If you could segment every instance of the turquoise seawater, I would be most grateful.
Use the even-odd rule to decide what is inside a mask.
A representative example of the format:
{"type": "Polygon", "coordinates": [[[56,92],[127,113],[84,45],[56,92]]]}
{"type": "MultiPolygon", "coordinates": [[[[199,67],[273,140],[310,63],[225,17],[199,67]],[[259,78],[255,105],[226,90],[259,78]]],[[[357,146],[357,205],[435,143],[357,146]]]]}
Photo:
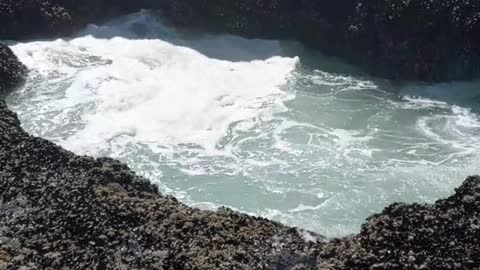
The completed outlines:
{"type": "Polygon", "coordinates": [[[26,84],[8,97],[8,104],[19,116],[25,129],[30,133],[50,140],[76,153],[117,158],[125,162],[135,171],[158,185],[162,193],[175,195],[183,202],[196,207],[214,209],[224,205],[243,212],[265,217],[332,237],[357,232],[365,218],[394,202],[431,202],[450,195],[466,176],[480,173],[480,82],[429,84],[414,82],[393,82],[369,77],[335,59],[323,56],[294,42],[270,40],[251,40],[229,35],[193,32],[168,26],[156,15],[147,10],[114,20],[102,26],[91,25],[74,38],[13,44],[12,48],[31,71],[26,84]]]}

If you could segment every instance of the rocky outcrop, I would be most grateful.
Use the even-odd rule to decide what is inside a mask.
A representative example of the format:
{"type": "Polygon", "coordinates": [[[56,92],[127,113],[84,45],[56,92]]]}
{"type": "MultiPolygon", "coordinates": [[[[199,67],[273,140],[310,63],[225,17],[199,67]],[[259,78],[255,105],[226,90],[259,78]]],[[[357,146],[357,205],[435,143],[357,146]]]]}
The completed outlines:
{"type": "MultiPolygon", "coordinates": [[[[78,156],[42,139],[33,137],[24,132],[16,115],[8,109],[0,97],[0,269],[294,269],[315,268],[318,243],[306,242],[299,231],[265,219],[252,217],[225,209],[221,209],[215,212],[203,211],[185,206],[172,197],[159,195],[157,188],[147,180],[137,176],[126,166],[117,161],[106,158],[98,159],[78,156]]],[[[3,45],[0,56],[1,85],[6,92],[18,82],[25,69],[8,47],[3,45]]]]}
{"type": "MultiPolygon", "coordinates": [[[[30,136],[23,131],[17,118],[0,99],[0,269],[302,269],[478,269],[480,260],[480,177],[469,177],[453,196],[432,205],[408,204],[395,204],[368,219],[359,234],[326,242],[306,242],[299,231],[265,219],[252,217],[225,209],[214,212],[195,209],[184,205],[172,197],[162,196],[149,181],[135,175],[129,168],[117,161],[106,158],[96,159],[78,156],[42,139],[30,136]]],[[[17,63],[2,69],[4,74],[23,74],[24,68],[6,46],[0,56],[0,63],[17,63]]],[[[8,84],[11,88],[21,75],[8,76],[8,84]]]]}
{"type": "Polygon", "coordinates": [[[187,25],[199,22],[229,32],[254,37],[281,38],[295,38],[321,49],[324,53],[340,56],[354,64],[361,66],[373,75],[390,78],[434,81],[447,80],[470,79],[480,76],[480,2],[456,0],[438,1],[416,0],[403,1],[391,0],[326,0],[320,1],[296,0],[232,1],[210,0],[180,0],[173,3],[165,14],[187,25]]]}
{"type": "Polygon", "coordinates": [[[299,231],[265,219],[252,217],[221,208],[217,212],[203,211],[185,206],[172,197],[162,196],[152,184],[131,172],[125,165],[108,158],[95,159],[75,155],[45,140],[30,136],[23,131],[15,114],[11,112],[0,101],[0,269],[299,269],[478,269],[480,260],[480,177],[469,177],[451,198],[439,201],[433,205],[395,204],[388,207],[381,213],[370,217],[358,235],[326,242],[306,242],[299,231]]]}
{"type": "Polygon", "coordinates": [[[86,24],[106,20],[114,16],[136,11],[145,6],[142,0],[137,1],[95,0],[84,0],[80,1],[74,0],[2,0],[0,3],[0,40],[20,40],[36,38],[56,37],[69,35],[85,26],[86,24]]]}
{"type": "Polygon", "coordinates": [[[346,58],[367,68],[372,74],[399,79],[418,79],[435,81],[446,80],[470,79],[480,76],[480,1],[449,0],[439,1],[415,0],[404,1],[390,0],[357,0],[355,14],[349,19],[344,51],[346,58]]]}
{"type": "Polygon", "coordinates": [[[11,88],[15,85],[21,82],[26,72],[26,67],[19,61],[10,48],[3,43],[0,42],[0,96],[5,95],[7,90],[11,88]]]}
{"type": "Polygon", "coordinates": [[[15,114],[8,110],[4,102],[0,99],[0,269],[294,269],[310,269],[315,268],[318,243],[306,242],[299,231],[265,219],[252,217],[225,209],[221,209],[215,212],[203,211],[185,206],[172,197],[162,196],[154,185],[147,180],[137,176],[126,166],[117,161],[106,158],[96,159],[78,156],[42,139],[30,136],[23,131],[15,114]]]}
{"type": "MultiPolygon", "coordinates": [[[[252,217],[225,209],[214,212],[195,209],[184,205],[172,197],[162,196],[149,181],[137,176],[124,165],[109,158],[96,159],[78,156],[42,139],[30,136],[22,130],[18,119],[0,99],[0,269],[479,269],[480,262],[480,177],[470,177],[458,188],[452,197],[432,204],[394,204],[368,219],[359,234],[326,242],[306,242],[298,230],[265,219],[252,217]]],[[[0,87],[4,93],[21,81],[25,68],[5,45],[0,45],[0,87]]],[[[264,6],[267,15],[272,10],[276,13],[295,6],[272,5],[264,6]]],[[[253,24],[247,22],[227,29],[253,29],[253,24]]],[[[338,35],[341,40],[350,38],[333,32],[326,22],[325,27],[327,35],[338,35]]],[[[358,20],[352,30],[356,33],[362,33],[362,19],[358,20]]],[[[267,25],[255,35],[274,27],[267,25]]],[[[185,3],[178,1],[172,12],[185,3]]],[[[283,22],[282,16],[278,15],[275,22],[283,22]]],[[[192,13],[196,20],[207,20],[192,13]]],[[[283,27],[292,27],[286,20],[283,27]]],[[[381,20],[372,25],[382,25],[381,20]]],[[[34,3],[30,0],[18,3],[34,3]]],[[[363,12],[360,6],[356,14],[363,12]]],[[[81,14],[69,12],[70,16],[81,14]]],[[[346,18],[336,18],[341,22],[346,18]]]]}
{"type": "Polygon", "coordinates": [[[2,0],[0,3],[0,40],[17,39],[26,39],[46,36],[50,34],[65,35],[71,33],[74,24],[69,10],[54,0],[2,0]]]}
{"type": "Polygon", "coordinates": [[[447,199],[439,201],[432,205],[408,204],[394,204],[386,208],[382,213],[374,215],[367,220],[359,234],[353,237],[330,242],[321,251],[318,262],[320,268],[343,269],[479,269],[480,265],[480,198],[480,177],[469,177],[456,191],[454,195],[447,199]]]}
{"type": "Polygon", "coordinates": [[[388,0],[270,0],[252,1],[196,0],[141,0],[137,1],[93,0],[78,1],[68,0],[5,0],[0,3],[0,39],[23,39],[37,36],[56,35],[65,35],[79,29],[86,24],[144,8],[162,9],[164,16],[177,24],[209,28],[250,37],[285,39],[298,39],[311,46],[317,47],[326,54],[340,56],[352,63],[362,67],[373,75],[396,79],[438,81],[480,78],[480,1],[451,0],[441,1],[413,0],[406,1],[388,0]]]}
{"type": "Polygon", "coordinates": [[[251,217],[224,209],[217,212],[211,212],[190,208],[180,203],[174,198],[161,196],[155,187],[146,180],[136,176],[124,165],[114,160],[80,157],[66,151],[45,140],[28,136],[20,129],[18,119],[1,103],[0,108],[0,124],[2,132],[0,139],[0,165],[2,176],[0,180],[0,249],[7,259],[3,259],[7,269],[17,269],[22,266],[28,269],[136,269],[289,269],[296,265],[315,266],[315,244],[305,242],[296,230],[264,219],[251,217]]]}

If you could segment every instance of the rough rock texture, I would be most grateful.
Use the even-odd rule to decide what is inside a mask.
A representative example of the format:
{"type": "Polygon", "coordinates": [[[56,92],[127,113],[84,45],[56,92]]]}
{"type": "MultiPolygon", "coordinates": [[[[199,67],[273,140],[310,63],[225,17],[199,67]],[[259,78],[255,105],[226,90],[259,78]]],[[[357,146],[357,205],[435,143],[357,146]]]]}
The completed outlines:
{"type": "MultiPolygon", "coordinates": [[[[45,140],[30,136],[23,131],[15,114],[9,110],[0,97],[0,269],[293,269],[315,268],[318,243],[305,242],[297,230],[260,218],[250,217],[224,208],[216,212],[198,210],[185,206],[172,197],[165,197],[159,194],[157,188],[147,180],[137,176],[126,166],[117,161],[105,158],[99,159],[77,156],[45,140]]],[[[0,63],[18,63],[2,68],[1,86],[10,89],[18,79],[17,74],[24,73],[24,68],[8,48],[4,47],[0,56],[0,63]]]]}
{"type": "Polygon", "coordinates": [[[70,33],[73,25],[72,18],[67,9],[54,0],[0,0],[0,40],[13,39],[22,39],[40,36],[51,33],[62,35],[70,33]]]}
{"type": "Polygon", "coordinates": [[[480,269],[480,177],[469,177],[456,191],[454,195],[447,199],[437,201],[434,205],[407,204],[394,204],[386,208],[381,214],[372,215],[363,226],[360,233],[356,236],[328,243],[321,251],[318,261],[319,268],[334,269],[480,269]]]}
{"type": "Polygon", "coordinates": [[[21,81],[26,72],[26,68],[17,58],[9,47],[4,44],[5,43],[0,42],[0,97],[6,93],[7,89],[9,89],[21,81]]]}
{"type": "Polygon", "coordinates": [[[72,32],[89,23],[145,8],[158,8],[163,10],[163,14],[177,24],[210,28],[251,37],[297,39],[307,44],[321,49],[324,53],[343,57],[347,60],[364,68],[374,75],[397,79],[416,79],[432,81],[480,78],[480,5],[480,1],[452,0],[433,1],[429,0],[258,0],[113,0],[1,0],[0,5],[0,39],[21,39],[49,35],[64,35],[72,32]]]}
{"type": "Polygon", "coordinates": [[[186,25],[203,25],[220,30],[251,37],[298,39],[309,45],[319,48],[325,53],[344,57],[347,60],[364,68],[374,75],[396,79],[416,79],[432,81],[475,78],[480,76],[480,1],[450,0],[435,1],[425,0],[410,0],[406,1],[392,0],[257,0],[241,1],[206,0],[176,0],[163,7],[165,15],[174,21],[186,25]]]}
{"type": "Polygon", "coordinates": [[[16,269],[21,266],[31,269],[60,269],[64,267],[71,269],[249,269],[259,268],[274,269],[289,269],[295,265],[313,267],[316,262],[315,244],[305,242],[296,230],[264,219],[251,217],[224,209],[217,212],[202,211],[185,206],[172,197],[163,197],[157,193],[157,189],[146,180],[136,176],[125,166],[114,160],[79,157],[45,140],[28,136],[21,130],[16,116],[0,103],[0,125],[2,133],[0,140],[0,166],[2,176],[0,180],[0,250],[7,269],[16,269]]]}
{"type": "MultiPolygon", "coordinates": [[[[214,212],[190,208],[178,202],[175,198],[162,196],[147,180],[137,176],[121,163],[108,158],[96,159],[78,156],[42,139],[30,136],[23,131],[15,114],[0,99],[0,269],[301,269],[480,269],[480,177],[470,177],[458,188],[453,196],[432,205],[407,204],[393,204],[380,213],[370,217],[359,234],[326,242],[306,242],[299,231],[265,219],[252,217],[225,209],[214,212]]],[[[23,65],[14,65],[7,71],[22,74],[23,65]]],[[[10,60],[17,61],[10,53],[0,55],[1,64],[6,54],[10,60]]],[[[12,86],[16,76],[12,81],[2,81],[2,85],[12,86]]]]}
{"type": "MultiPolygon", "coordinates": [[[[56,37],[68,35],[90,23],[106,20],[114,16],[136,11],[143,7],[147,7],[146,0],[127,1],[107,0],[84,0],[80,1],[76,0],[0,0],[0,40],[19,40],[35,38],[56,37]]],[[[153,3],[157,1],[151,0],[147,0],[153,3]]]]}
{"type": "Polygon", "coordinates": [[[396,0],[358,0],[354,15],[349,19],[345,51],[347,58],[368,68],[374,74],[387,77],[413,79],[434,80],[468,79],[480,76],[480,1],[454,0],[443,0],[439,1],[417,0],[400,1],[396,0]]]}

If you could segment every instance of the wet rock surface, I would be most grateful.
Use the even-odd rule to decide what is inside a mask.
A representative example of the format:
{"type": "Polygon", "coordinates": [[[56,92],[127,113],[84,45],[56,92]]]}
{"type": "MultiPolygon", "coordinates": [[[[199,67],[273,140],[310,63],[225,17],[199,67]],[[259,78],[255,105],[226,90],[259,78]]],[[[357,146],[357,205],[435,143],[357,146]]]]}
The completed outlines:
{"type": "Polygon", "coordinates": [[[230,1],[214,0],[180,0],[170,5],[165,15],[188,25],[197,22],[232,33],[255,37],[298,39],[308,45],[320,48],[323,53],[339,56],[369,71],[372,75],[395,79],[437,81],[470,79],[480,76],[480,1],[447,0],[443,1],[413,0],[408,1],[386,0],[325,0],[319,1],[297,0],[230,1]]]}
{"type": "Polygon", "coordinates": [[[9,47],[4,44],[5,43],[0,42],[0,98],[6,94],[7,90],[11,88],[20,82],[21,82],[26,73],[26,68],[17,58],[9,47]]]}
{"type": "Polygon", "coordinates": [[[146,180],[135,175],[124,165],[117,161],[105,158],[99,159],[76,156],[45,140],[29,136],[23,132],[15,115],[0,102],[0,263],[6,269],[61,269],[65,267],[69,269],[258,269],[290,269],[295,266],[313,268],[316,262],[316,243],[305,242],[297,230],[260,218],[250,217],[224,208],[216,212],[203,211],[185,206],[174,198],[161,196],[155,187],[146,180]]]}
{"type": "MultiPolygon", "coordinates": [[[[215,212],[199,210],[185,206],[172,197],[162,196],[149,181],[135,175],[127,166],[108,158],[95,159],[76,155],[61,148],[48,141],[30,136],[23,131],[16,115],[7,108],[4,101],[0,100],[0,269],[295,269],[310,269],[315,268],[319,243],[306,242],[298,230],[261,218],[252,217],[222,208],[215,212]]],[[[15,67],[10,72],[19,72],[23,67],[15,67]]]]}
{"type": "Polygon", "coordinates": [[[394,204],[386,208],[382,213],[376,214],[369,218],[358,235],[345,239],[332,241],[325,246],[320,253],[318,262],[320,268],[335,269],[480,269],[480,177],[469,177],[456,191],[454,195],[444,200],[439,200],[434,205],[406,204],[394,204]]]}
{"type": "Polygon", "coordinates": [[[2,0],[0,3],[0,40],[17,39],[26,39],[44,36],[53,33],[60,35],[69,34],[74,24],[70,12],[65,7],[54,0],[2,0]]]}
{"type": "Polygon", "coordinates": [[[480,1],[449,0],[441,1],[411,0],[407,1],[385,0],[357,0],[354,15],[349,18],[345,46],[346,58],[369,69],[372,74],[398,79],[418,79],[430,81],[468,79],[480,76],[480,1]]]}
{"type": "MultiPolygon", "coordinates": [[[[323,242],[321,236],[317,242],[305,241],[301,231],[265,219],[252,217],[223,208],[215,212],[195,209],[184,205],[172,197],[162,196],[148,180],[137,176],[126,166],[112,159],[78,156],[42,139],[31,136],[24,132],[16,115],[0,99],[0,269],[480,269],[480,177],[469,177],[450,198],[431,204],[393,204],[380,213],[368,218],[359,234],[323,242]]],[[[8,72],[23,74],[23,65],[12,65],[8,72]]],[[[7,58],[16,63],[16,58],[9,53],[0,55],[0,64],[7,58]]],[[[2,86],[12,87],[17,77],[13,75],[13,81],[2,81],[2,86]]]]}
{"type": "Polygon", "coordinates": [[[316,47],[326,54],[338,56],[369,71],[372,75],[396,79],[415,79],[433,81],[463,80],[480,77],[480,1],[451,0],[439,1],[417,0],[402,1],[392,0],[261,0],[235,1],[213,0],[140,0],[136,1],[96,0],[75,1],[69,0],[2,0],[0,4],[0,39],[25,39],[41,36],[61,36],[74,32],[87,24],[104,20],[143,8],[161,9],[164,16],[179,25],[202,27],[257,38],[298,39],[308,45],[316,47]]]}
{"type": "MultiPolygon", "coordinates": [[[[108,158],[96,159],[78,156],[42,139],[30,136],[23,131],[15,114],[0,99],[0,269],[480,269],[480,177],[469,177],[450,198],[431,204],[395,204],[368,219],[359,234],[326,242],[306,242],[299,231],[265,219],[252,217],[225,209],[214,212],[195,209],[185,206],[174,198],[159,194],[156,187],[147,180],[137,176],[127,167],[119,162],[108,158]]],[[[408,38],[411,32],[405,30],[403,39],[409,44],[402,47],[402,37],[383,37],[408,14],[410,5],[418,5],[419,1],[405,1],[397,6],[393,3],[386,9],[379,9],[371,3],[389,3],[388,1],[364,2],[353,11],[360,17],[337,17],[334,24],[329,24],[325,13],[316,17],[305,16],[305,20],[318,19],[319,24],[306,30],[342,40],[365,40],[357,44],[367,50],[371,38],[380,42],[372,55],[355,60],[373,67],[397,61],[405,64],[403,72],[411,72],[408,62],[416,57],[397,60],[386,57],[392,52],[428,47],[416,46],[415,39],[408,38]],[[353,26],[353,37],[333,31],[332,25],[341,25],[344,21],[353,26]],[[368,14],[373,11],[379,18],[368,14]],[[376,29],[372,34],[368,29],[376,29]]],[[[31,37],[33,33],[67,33],[96,17],[92,15],[81,17],[95,1],[85,1],[82,9],[73,8],[77,2],[61,2],[33,0],[15,1],[0,1],[0,33],[5,37],[31,37]],[[30,29],[32,22],[36,22],[34,30],[30,29]]],[[[266,30],[277,36],[298,25],[291,18],[280,15],[291,9],[308,13],[316,11],[321,5],[306,1],[293,2],[257,1],[254,9],[235,1],[237,7],[213,22],[231,21],[234,15],[252,13],[257,20],[235,19],[236,24],[227,24],[227,31],[238,33],[260,35],[266,30]],[[263,25],[263,17],[274,18],[271,25],[263,25]],[[266,28],[253,31],[259,24],[266,28]]],[[[456,58],[461,51],[462,58],[472,62],[461,64],[467,70],[473,67],[479,37],[471,33],[478,31],[475,7],[468,10],[455,8],[463,17],[454,20],[462,27],[469,25],[468,32],[461,32],[461,41],[448,41],[448,50],[439,48],[431,54],[456,58]]],[[[0,44],[0,95],[5,94],[21,81],[26,70],[7,46],[0,44]]],[[[206,19],[189,8],[189,1],[177,1],[164,7],[167,11],[191,15],[177,18],[186,23],[206,19]]],[[[199,0],[194,7],[209,11],[205,14],[224,14],[220,7],[199,0]]],[[[426,76],[433,79],[441,69],[418,68],[423,72],[400,76],[426,76]]],[[[442,14],[449,14],[453,9],[451,2],[461,6],[477,4],[473,2],[445,1],[442,14]]],[[[106,15],[133,10],[136,4],[106,10],[106,15]]],[[[447,27],[446,34],[455,34],[458,29],[447,27]]],[[[90,14],[96,14],[103,7],[97,5],[90,14]]],[[[425,17],[416,19],[421,23],[433,18],[425,17]]],[[[335,7],[339,9],[345,2],[339,1],[335,7]]],[[[442,27],[453,22],[447,19],[442,27]]],[[[347,53],[350,48],[336,53],[347,53]]],[[[431,62],[440,66],[441,62],[431,62]]]]}

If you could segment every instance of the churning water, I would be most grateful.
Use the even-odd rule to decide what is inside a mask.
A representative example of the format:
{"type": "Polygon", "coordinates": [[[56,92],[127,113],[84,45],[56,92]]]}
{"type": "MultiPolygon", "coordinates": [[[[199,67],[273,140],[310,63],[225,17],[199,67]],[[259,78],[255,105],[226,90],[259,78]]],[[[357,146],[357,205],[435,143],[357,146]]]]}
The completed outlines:
{"type": "Polygon", "coordinates": [[[367,216],[393,202],[430,202],[448,195],[468,175],[480,172],[480,116],[474,109],[479,108],[480,83],[458,83],[434,85],[398,84],[352,75],[341,64],[304,49],[293,42],[252,40],[226,35],[191,32],[166,26],[154,13],[143,11],[116,20],[101,26],[91,26],[71,40],[18,43],[11,47],[31,71],[26,85],[8,97],[9,107],[18,113],[25,129],[32,134],[51,140],[76,153],[117,158],[129,164],[132,169],[155,182],[163,193],[174,195],[189,205],[211,209],[223,205],[248,213],[265,217],[318,232],[327,236],[339,236],[358,231],[360,225],[367,216]]]}

